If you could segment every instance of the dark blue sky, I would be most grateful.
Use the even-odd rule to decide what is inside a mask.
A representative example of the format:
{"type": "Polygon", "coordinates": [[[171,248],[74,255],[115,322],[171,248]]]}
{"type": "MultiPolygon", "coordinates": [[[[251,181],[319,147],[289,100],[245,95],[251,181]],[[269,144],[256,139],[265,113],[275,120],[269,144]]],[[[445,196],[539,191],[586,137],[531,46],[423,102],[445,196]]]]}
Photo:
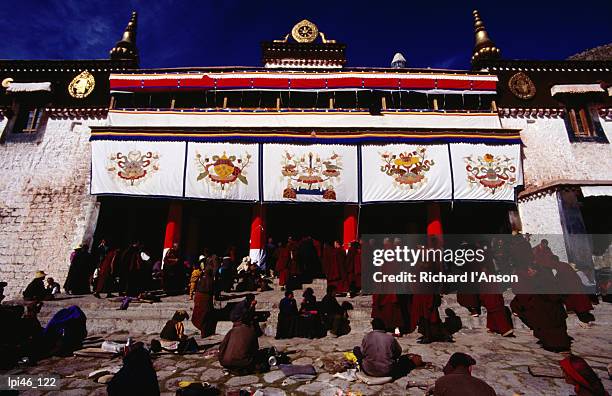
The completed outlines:
{"type": "Polygon", "coordinates": [[[521,59],[563,59],[582,50],[612,42],[612,1],[524,1],[412,1],[408,0],[334,1],[286,1],[129,0],[95,1],[79,0],[3,0],[0,16],[1,59],[73,59],[106,58],[109,50],[120,37],[133,9],[139,12],[138,42],[142,67],[233,65],[260,66],[260,41],[281,38],[302,18],[310,19],[330,38],[346,43],[349,66],[387,66],[395,52],[403,52],[410,67],[468,68],[474,38],[471,10],[478,8],[492,38],[501,49],[503,57],[521,59]]]}

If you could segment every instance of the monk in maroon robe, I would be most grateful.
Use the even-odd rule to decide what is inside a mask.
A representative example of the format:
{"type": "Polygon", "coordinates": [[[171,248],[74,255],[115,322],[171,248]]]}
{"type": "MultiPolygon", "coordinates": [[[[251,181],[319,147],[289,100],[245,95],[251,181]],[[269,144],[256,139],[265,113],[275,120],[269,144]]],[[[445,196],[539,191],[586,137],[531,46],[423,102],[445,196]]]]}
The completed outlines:
{"type": "Polygon", "coordinates": [[[192,319],[193,325],[200,330],[202,339],[215,334],[217,321],[216,321],[214,307],[214,294],[215,290],[214,285],[214,277],[212,267],[207,265],[196,282],[196,287],[194,297],[194,303],[192,319]]]}
{"type": "Polygon", "coordinates": [[[278,274],[279,280],[279,286],[285,286],[287,280],[288,274],[288,270],[289,252],[286,246],[282,246],[278,248],[278,258],[276,264],[276,270],[278,274]]]}
{"type": "Polygon", "coordinates": [[[385,324],[386,331],[393,331],[403,326],[404,324],[404,320],[402,316],[402,311],[399,302],[398,296],[395,294],[374,294],[372,297],[372,308],[371,317],[381,319],[385,324]]]}
{"type": "Polygon", "coordinates": [[[339,241],[335,241],[329,271],[329,276],[327,280],[328,286],[336,286],[336,293],[346,293],[348,290],[348,275],[345,268],[346,254],[339,241]]]}
{"type": "MultiPolygon", "coordinates": [[[[479,303],[483,305],[487,312],[487,328],[489,332],[500,334],[505,337],[513,337],[513,326],[510,309],[506,307],[503,295],[499,286],[493,283],[485,283],[479,286],[480,294],[474,296],[478,298],[479,303]]],[[[484,261],[480,264],[479,271],[488,274],[495,273],[494,269],[492,255],[486,252],[484,261]]]]}
{"type": "Polygon", "coordinates": [[[332,260],[333,262],[333,252],[334,250],[332,245],[331,247],[328,243],[324,243],[322,250],[322,268],[325,278],[329,280],[329,276],[332,260]]]}
{"type": "Polygon", "coordinates": [[[100,293],[105,292],[107,293],[107,298],[112,297],[113,285],[113,274],[116,272],[115,267],[118,260],[119,254],[119,249],[110,249],[106,254],[102,260],[100,266],[94,295],[98,298],[100,298],[100,293]]]}
{"type": "Polygon", "coordinates": [[[347,253],[346,262],[346,266],[349,273],[349,288],[351,293],[355,293],[361,290],[361,250],[360,243],[356,241],[350,243],[351,244],[347,253]]]}
{"type": "Polygon", "coordinates": [[[301,273],[297,259],[299,244],[298,242],[294,240],[290,237],[287,244],[288,256],[289,254],[287,266],[288,270],[288,276],[300,276],[301,273]]]}
{"type": "Polygon", "coordinates": [[[517,270],[519,277],[519,284],[512,289],[516,294],[510,305],[512,312],[516,315],[529,327],[544,349],[555,352],[569,351],[571,344],[571,339],[567,333],[566,319],[567,315],[560,296],[553,294],[531,294],[539,285],[555,281],[551,280],[552,274],[537,268],[534,264],[517,270]]]}
{"type": "Polygon", "coordinates": [[[589,312],[593,310],[593,306],[588,295],[576,293],[577,290],[583,289],[583,284],[576,272],[568,263],[560,261],[557,256],[553,256],[552,261],[552,265],[556,272],[556,277],[561,290],[568,290],[573,293],[562,295],[563,300],[567,311],[576,313],[580,321],[587,323],[595,320],[595,317],[589,312]]]}

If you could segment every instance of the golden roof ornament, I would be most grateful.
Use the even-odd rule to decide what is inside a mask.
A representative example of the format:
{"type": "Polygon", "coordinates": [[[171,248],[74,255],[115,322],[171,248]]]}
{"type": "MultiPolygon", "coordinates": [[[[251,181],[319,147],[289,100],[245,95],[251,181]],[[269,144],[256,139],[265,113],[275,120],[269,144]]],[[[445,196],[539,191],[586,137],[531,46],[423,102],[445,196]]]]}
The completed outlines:
{"type": "Polygon", "coordinates": [[[289,41],[289,37],[292,37],[296,42],[301,43],[313,43],[319,36],[323,44],[336,43],[337,40],[327,39],[324,33],[320,31],[316,25],[310,21],[306,19],[304,19],[293,26],[291,33],[287,34],[283,39],[273,40],[273,42],[278,43],[286,43],[289,41]]]}
{"type": "Polygon", "coordinates": [[[483,22],[477,9],[473,11],[475,36],[475,44],[471,61],[473,65],[477,62],[484,59],[496,59],[500,57],[500,50],[490,38],[486,30],[483,22]]]}
{"type": "Polygon", "coordinates": [[[71,96],[75,98],[80,99],[84,98],[91,94],[91,93],[95,87],[95,81],[94,76],[86,70],[75,77],[70,83],[68,87],[68,92],[71,96]]]}
{"type": "Polygon", "coordinates": [[[291,34],[294,40],[300,43],[310,43],[314,42],[319,35],[319,31],[317,26],[313,23],[305,19],[295,24],[292,30],[291,34]]]}
{"type": "Polygon", "coordinates": [[[138,52],[136,44],[137,22],[137,12],[133,12],[121,39],[115,45],[110,51],[110,59],[131,59],[138,60],[138,52]]]}

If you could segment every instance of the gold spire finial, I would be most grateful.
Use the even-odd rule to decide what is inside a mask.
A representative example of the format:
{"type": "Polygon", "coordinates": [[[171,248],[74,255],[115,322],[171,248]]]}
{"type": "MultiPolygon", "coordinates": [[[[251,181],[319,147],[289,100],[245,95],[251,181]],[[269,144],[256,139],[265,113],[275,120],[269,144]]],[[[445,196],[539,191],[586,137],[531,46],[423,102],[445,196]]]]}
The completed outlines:
{"type": "Polygon", "coordinates": [[[485,59],[495,59],[500,57],[500,50],[490,38],[486,30],[478,10],[473,10],[475,38],[475,44],[471,61],[473,65],[479,61],[485,59]]]}
{"type": "Polygon", "coordinates": [[[120,41],[117,42],[110,52],[111,59],[133,59],[138,61],[138,52],[136,44],[137,22],[137,12],[133,11],[130,19],[120,41]]]}

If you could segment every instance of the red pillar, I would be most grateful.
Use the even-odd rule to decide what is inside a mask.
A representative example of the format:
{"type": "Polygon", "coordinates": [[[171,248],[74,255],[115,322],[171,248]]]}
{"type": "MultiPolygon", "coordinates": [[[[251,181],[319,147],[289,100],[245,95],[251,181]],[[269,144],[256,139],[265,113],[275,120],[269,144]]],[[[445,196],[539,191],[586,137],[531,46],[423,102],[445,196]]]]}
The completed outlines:
{"type": "Polygon", "coordinates": [[[344,208],[343,235],[343,246],[345,250],[348,250],[351,242],[357,240],[358,228],[357,220],[358,214],[358,206],[354,205],[345,205],[344,208]]]}
{"type": "Polygon", "coordinates": [[[429,203],[427,206],[427,228],[428,246],[434,248],[441,248],[443,245],[443,237],[440,208],[440,203],[429,203]]]}
{"type": "Polygon", "coordinates": [[[265,218],[265,209],[262,204],[256,203],[253,207],[251,222],[250,238],[249,245],[250,249],[249,254],[253,262],[257,261],[260,266],[264,264],[264,260],[265,232],[264,222],[265,218]]]}
{"type": "Polygon", "coordinates": [[[168,249],[172,247],[174,243],[180,243],[182,220],[182,208],[183,210],[182,202],[178,201],[171,201],[169,208],[168,217],[166,226],[165,235],[162,258],[164,257],[168,249]]]}

